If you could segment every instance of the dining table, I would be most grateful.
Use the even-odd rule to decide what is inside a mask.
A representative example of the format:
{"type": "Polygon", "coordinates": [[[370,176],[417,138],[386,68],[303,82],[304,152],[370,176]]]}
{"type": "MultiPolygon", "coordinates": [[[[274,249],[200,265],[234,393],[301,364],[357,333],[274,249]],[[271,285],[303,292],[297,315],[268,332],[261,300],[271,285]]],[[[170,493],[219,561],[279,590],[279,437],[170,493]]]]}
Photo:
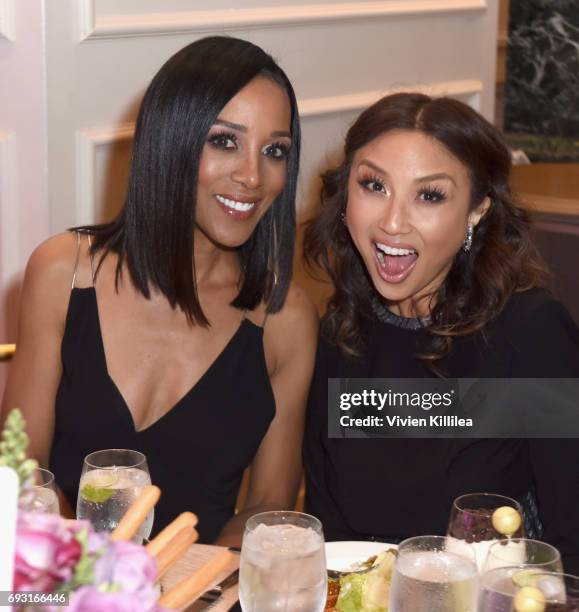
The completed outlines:
{"type": "MultiPolygon", "coordinates": [[[[199,569],[206,563],[225,549],[219,546],[200,544],[194,543],[186,552],[167,572],[160,582],[164,592],[199,569]]],[[[186,608],[186,612],[200,612],[205,609],[211,612],[226,612],[241,608],[235,608],[238,601],[238,587],[237,583],[224,591],[223,595],[210,606],[198,599],[186,608]]],[[[228,576],[235,570],[239,568],[239,553],[234,553],[233,560],[216,578],[207,588],[208,591],[228,576]]]]}

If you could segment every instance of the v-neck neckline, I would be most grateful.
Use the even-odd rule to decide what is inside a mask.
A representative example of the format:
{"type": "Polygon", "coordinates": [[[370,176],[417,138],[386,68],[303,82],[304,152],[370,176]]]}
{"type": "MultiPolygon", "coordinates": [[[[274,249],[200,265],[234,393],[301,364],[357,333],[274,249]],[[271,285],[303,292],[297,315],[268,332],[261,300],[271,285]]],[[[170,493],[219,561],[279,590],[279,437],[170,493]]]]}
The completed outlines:
{"type": "Polygon", "coordinates": [[[248,324],[257,327],[246,316],[242,319],[239,325],[222,349],[199,378],[177,401],[169,410],[165,411],[161,416],[146,427],[138,430],[136,426],[133,413],[128,404],[122,392],[110,373],[105,349],[97,298],[94,286],[83,288],[76,288],[73,290],[91,290],[95,309],[100,352],[107,378],[116,395],[118,396],[129,419],[134,434],[143,434],[155,427],[162,421],[175,412],[205,381],[209,376],[213,370],[229,351],[235,341],[248,324]]]}

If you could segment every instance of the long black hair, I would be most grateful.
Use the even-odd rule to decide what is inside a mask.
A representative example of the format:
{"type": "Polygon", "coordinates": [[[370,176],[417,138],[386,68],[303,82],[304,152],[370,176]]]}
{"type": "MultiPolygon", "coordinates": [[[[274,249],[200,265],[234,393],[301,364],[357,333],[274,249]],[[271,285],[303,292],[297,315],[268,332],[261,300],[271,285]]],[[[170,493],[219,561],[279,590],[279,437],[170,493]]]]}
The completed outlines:
{"type": "Polygon", "coordinates": [[[134,286],[148,299],[152,287],[160,290],[174,308],[179,307],[193,324],[209,325],[198,300],[193,254],[193,241],[196,213],[196,198],[199,163],[208,132],[221,110],[246,84],[259,75],[269,78],[286,90],[291,106],[291,132],[292,144],[287,161],[285,187],[255,229],[248,241],[237,249],[242,273],[240,289],[232,305],[240,309],[252,309],[265,300],[268,312],[277,312],[284,303],[291,277],[295,232],[295,198],[300,149],[300,129],[296,98],[290,81],[271,56],[249,41],[220,36],[201,39],[180,50],[165,63],[153,79],[144,96],[137,118],[128,188],[123,210],[112,223],[78,228],[93,235],[92,254],[100,253],[99,266],[110,251],[118,255],[115,283],[117,287],[125,261],[134,286]]]}

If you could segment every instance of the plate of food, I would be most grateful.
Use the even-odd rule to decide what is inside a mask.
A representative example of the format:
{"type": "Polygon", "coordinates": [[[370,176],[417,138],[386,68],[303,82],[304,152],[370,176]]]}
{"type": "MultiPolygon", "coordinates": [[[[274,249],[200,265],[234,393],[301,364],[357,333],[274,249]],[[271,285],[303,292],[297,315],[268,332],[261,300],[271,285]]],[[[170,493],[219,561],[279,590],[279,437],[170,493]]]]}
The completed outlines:
{"type": "Polygon", "coordinates": [[[328,571],[328,598],[324,612],[368,612],[387,612],[390,584],[397,546],[393,544],[363,541],[326,542],[326,559],[328,571]]]}

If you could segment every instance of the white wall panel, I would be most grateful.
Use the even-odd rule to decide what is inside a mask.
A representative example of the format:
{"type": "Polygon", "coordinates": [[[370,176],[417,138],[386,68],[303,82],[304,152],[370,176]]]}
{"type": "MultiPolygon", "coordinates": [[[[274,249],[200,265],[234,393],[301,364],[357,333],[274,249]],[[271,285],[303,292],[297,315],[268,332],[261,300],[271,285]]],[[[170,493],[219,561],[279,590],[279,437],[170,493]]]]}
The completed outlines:
{"type": "MultiPolygon", "coordinates": [[[[48,205],[46,189],[47,152],[46,147],[46,102],[44,71],[43,0],[0,0],[0,342],[14,342],[16,334],[18,299],[22,274],[27,260],[34,247],[48,236],[48,205]]],[[[3,375],[0,371],[0,397],[3,389],[3,375]]]]}
{"type": "Polygon", "coordinates": [[[0,0],[0,37],[12,42],[15,42],[15,19],[14,10],[15,12],[14,0],[0,0]]]}
{"type": "Polygon", "coordinates": [[[119,211],[124,199],[134,128],[134,123],[108,128],[79,131],[77,135],[76,214],[74,225],[79,225],[111,221],[119,211]]]}
{"type": "Polygon", "coordinates": [[[368,2],[309,2],[295,1],[291,4],[273,5],[265,0],[244,3],[242,8],[226,1],[216,2],[197,2],[192,10],[192,3],[185,0],[164,3],[162,7],[154,2],[126,3],[121,5],[102,0],[81,0],[78,31],[80,40],[91,38],[106,38],[224,31],[303,24],[308,24],[401,16],[421,16],[438,13],[476,11],[486,8],[486,0],[387,0],[368,2]]]}

